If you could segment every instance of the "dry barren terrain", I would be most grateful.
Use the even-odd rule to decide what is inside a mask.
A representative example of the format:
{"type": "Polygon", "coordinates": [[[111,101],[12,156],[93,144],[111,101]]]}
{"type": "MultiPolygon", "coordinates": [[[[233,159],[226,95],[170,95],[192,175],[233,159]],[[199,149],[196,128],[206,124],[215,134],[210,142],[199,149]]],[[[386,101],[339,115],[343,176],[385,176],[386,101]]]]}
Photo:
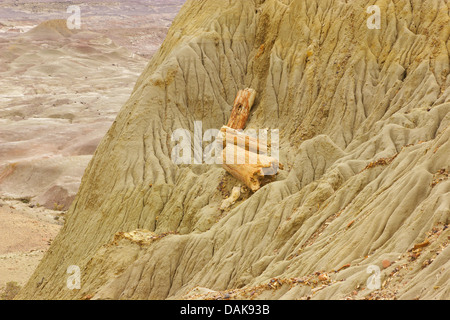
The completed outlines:
{"type": "Polygon", "coordinates": [[[61,223],[53,219],[41,221],[46,212],[57,214],[66,211],[70,206],[78,190],[84,172],[97,146],[113,122],[119,110],[129,98],[138,77],[151,57],[159,47],[172,21],[183,1],[71,1],[5,1],[0,2],[0,197],[2,201],[0,209],[0,289],[8,282],[14,281],[22,285],[26,282],[60,228],[61,223]],[[79,6],[81,10],[81,30],[69,29],[67,24],[69,4],[79,6]]]}

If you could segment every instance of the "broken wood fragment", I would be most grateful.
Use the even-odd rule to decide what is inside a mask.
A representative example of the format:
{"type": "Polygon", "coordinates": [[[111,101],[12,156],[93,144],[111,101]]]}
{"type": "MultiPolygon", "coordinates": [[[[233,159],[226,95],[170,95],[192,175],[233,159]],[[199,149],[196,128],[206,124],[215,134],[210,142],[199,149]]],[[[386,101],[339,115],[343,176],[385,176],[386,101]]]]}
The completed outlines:
{"type": "Polygon", "coordinates": [[[220,131],[221,133],[220,137],[223,141],[223,147],[225,148],[227,144],[232,144],[237,145],[250,151],[261,154],[268,154],[268,147],[271,147],[271,143],[264,139],[254,137],[247,135],[241,131],[225,126],[223,126],[220,131]]]}
{"type": "Polygon", "coordinates": [[[235,100],[229,121],[227,126],[234,129],[242,129],[244,128],[250,113],[252,107],[256,97],[256,91],[252,89],[248,88],[247,89],[239,91],[235,100]]]}
{"type": "Polygon", "coordinates": [[[430,243],[428,239],[423,242],[415,245],[414,244],[413,250],[417,250],[417,249],[425,247],[429,245],[430,243]]]}
{"type": "Polygon", "coordinates": [[[241,187],[239,186],[233,188],[230,196],[222,202],[220,209],[222,210],[226,210],[230,208],[239,198],[241,194],[241,187]]]}
{"type": "Polygon", "coordinates": [[[265,184],[274,180],[279,168],[283,167],[277,159],[261,154],[254,153],[239,147],[239,146],[231,144],[227,144],[226,148],[223,151],[223,168],[237,179],[245,183],[246,186],[255,192],[261,188],[265,184]]]}
{"type": "Polygon", "coordinates": [[[252,192],[256,192],[265,184],[274,180],[279,168],[284,168],[276,158],[268,156],[268,147],[271,147],[271,143],[264,139],[253,137],[242,132],[244,128],[254,102],[256,97],[256,91],[247,87],[247,89],[239,91],[235,100],[232,112],[227,126],[222,127],[218,138],[222,140],[223,145],[222,158],[222,165],[224,169],[237,179],[243,182],[252,192]]]}

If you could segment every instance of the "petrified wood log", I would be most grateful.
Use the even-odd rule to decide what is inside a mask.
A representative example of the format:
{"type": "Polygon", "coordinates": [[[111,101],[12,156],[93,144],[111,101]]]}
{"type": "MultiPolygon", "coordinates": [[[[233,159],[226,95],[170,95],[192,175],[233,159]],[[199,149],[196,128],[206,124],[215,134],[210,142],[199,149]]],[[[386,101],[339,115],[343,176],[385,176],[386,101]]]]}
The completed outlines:
{"type": "Polygon", "coordinates": [[[233,144],[227,144],[222,153],[223,159],[223,168],[237,179],[241,181],[254,192],[260,189],[265,184],[274,180],[279,168],[283,168],[283,166],[277,159],[261,154],[257,154],[233,144]]]}
{"type": "Polygon", "coordinates": [[[222,127],[218,138],[223,140],[223,150],[222,154],[223,168],[232,175],[243,183],[254,192],[258,190],[265,184],[274,180],[279,168],[284,168],[276,158],[268,156],[268,147],[271,147],[271,143],[264,139],[256,138],[242,133],[248,118],[256,96],[255,90],[249,88],[239,91],[234,103],[230,119],[227,126],[222,127]]]}
{"type": "Polygon", "coordinates": [[[250,113],[252,107],[256,97],[256,93],[254,89],[247,88],[247,89],[239,91],[235,100],[230,118],[227,126],[234,129],[242,129],[244,128],[250,113]]]}
{"type": "Polygon", "coordinates": [[[251,152],[262,154],[268,154],[268,147],[271,147],[271,143],[265,139],[261,139],[260,137],[256,138],[245,134],[243,131],[239,131],[229,127],[223,126],[220,131],[220,137],[223,141],[223,148],[225,148],[227,144],[232,144],[237,145],[251,152]]]}

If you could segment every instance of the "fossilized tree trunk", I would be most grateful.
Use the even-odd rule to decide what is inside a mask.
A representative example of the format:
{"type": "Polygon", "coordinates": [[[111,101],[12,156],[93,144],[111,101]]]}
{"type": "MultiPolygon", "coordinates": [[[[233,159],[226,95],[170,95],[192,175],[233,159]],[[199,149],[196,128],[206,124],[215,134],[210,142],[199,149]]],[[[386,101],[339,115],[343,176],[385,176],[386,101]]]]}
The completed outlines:
{"type": "Polygon", "coordinates": [[[246,135],[243,131],[239,131],[226,126],[223,126],[220,131],[221,131],[221,137],[223,141],[223,147],[225,148],[227,144],[234,144],[243,147],[245,146],[245,149],[255,153],[262,154],[268,154],[268,147],[271,147],[271,143],[265,139],[261,137],[256,138],[252,136],[246,135]]]}
{"type": "Polygon", "coordinates": [[[272,157],[268,156],[268,148],[272,145],[267,140],[250,136],[245,134],[241,131],[245,126],[252,106],[256,96],[256,92],[252,89],[239,90],[235,101],[228,125],[221,128],[220,138],[222,139],[224,149],[222,153],[223,165],[224,169],[236,178],[241,181],[254,192],[260,189],[262,185],[273,180],[278,171],[278,168],[282,167],[278,160],[272,157]]]}
{"type": "Polygon", "coordinates": [[[273,181],[278,171],[278,169],[283,167],[276,158],[261,154],[254,153],[239,146],[234,144],[227,144],[222,154],[223,156],[223,165],[224,169],[236,178],[241,181],[254,192],[260,189],[266,183],[273,181]]]}
{"type": "Polygon", "coordinates": [[[234,129],[242,129],[244,128],[250,113],[252,107],[256,97],[256,93],[254,89],[247,88],[247,89],[239,91],[235,100],[230,118],[227,126],[234,129]]]}

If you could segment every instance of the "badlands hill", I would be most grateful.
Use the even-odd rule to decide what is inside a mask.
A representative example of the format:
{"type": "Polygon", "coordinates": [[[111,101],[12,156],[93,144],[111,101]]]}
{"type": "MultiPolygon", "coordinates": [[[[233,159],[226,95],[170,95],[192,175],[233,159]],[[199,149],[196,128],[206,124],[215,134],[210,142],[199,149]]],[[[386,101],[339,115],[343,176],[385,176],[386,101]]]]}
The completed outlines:
{"type": "Polygon", "coordinates": [[[85,173],[79,193],[69,211],[66,223],[30,280],[20,293],[18,299],[201,299],[205,298],[310,299],[448,299],[450,295],[449,229],[450,183],[448,179],[450,146],[449,3],[443,0],[380,0],[381,29],[369,29],[367,9],[374,1],[308,0],[240,0],[234,1],[188,0],[176,18],[163,45],[147,66],[137,82],[133,92],[97,149],[85,173]],[[171,133],[180,128],[194,131],[194,121],[202,121],[204,130],[220,127],[227,122],[237,90],[247,87],[255,88],[257,96],[247,127],[280,129],[280,159],[284,166],[276,181],[251,194],[245,194],[225,213],[219,209],[224,198],[238,182],[217,165],[175,165],[171,159],[171,133]],[[81,290],[67,289],[68,268],[72,265],[80,266],[81,290]],[[380,270],[380,290],[366,284],[376,267],[380,270]]]}

